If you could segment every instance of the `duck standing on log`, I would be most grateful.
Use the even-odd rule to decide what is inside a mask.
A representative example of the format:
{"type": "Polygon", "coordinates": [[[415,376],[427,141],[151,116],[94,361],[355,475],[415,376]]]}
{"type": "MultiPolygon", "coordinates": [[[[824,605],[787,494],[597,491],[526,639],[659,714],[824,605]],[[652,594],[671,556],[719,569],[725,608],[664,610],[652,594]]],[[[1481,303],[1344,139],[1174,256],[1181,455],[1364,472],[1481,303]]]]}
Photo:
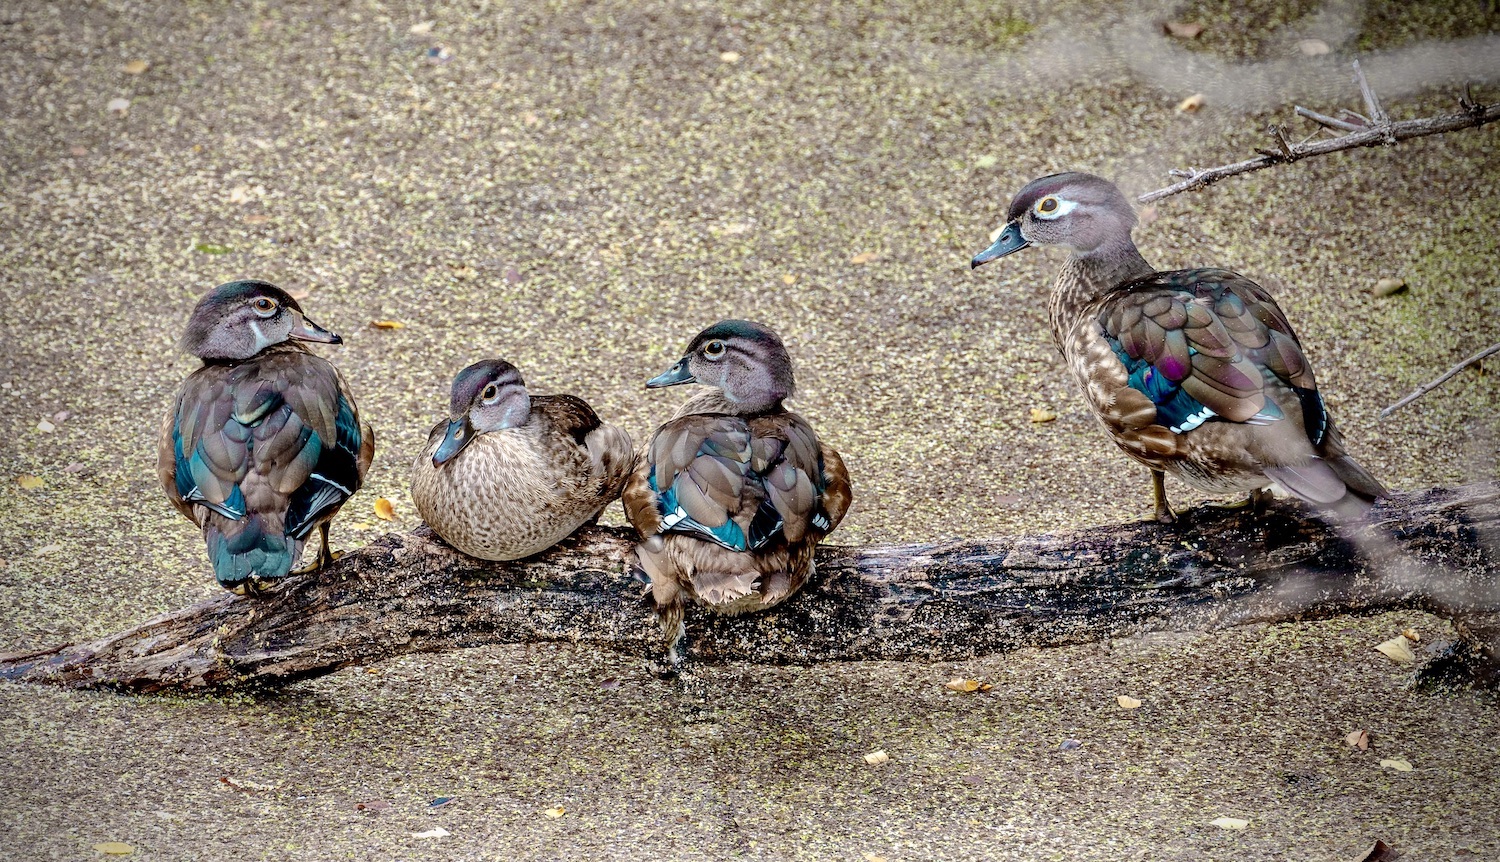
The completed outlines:
{"type": "Polygon", "coordinates": [[[1033,245],[1058,245],[1070,251],[1048,300],[1052,337],[1097,418],[1119,447],[1151,470],[1157,520],[1175,520],[1164,491],[1164,473],[1212,494],[1256,493],[1273,482],[1304,502],[1345,519],[1359,516],[1388,491],[1348,454],[1316,385],[1313,372],[1285,315],[1265,288],[1228,269],[1204,268],[1159,272],[1144,259],[1130,237],[1137,216],[1116,185],[1095,175],[1070,171],[1034,179],[1015,196],[999,238],[970,262],[973,268],[1033,245]]]}
{"type": "Polygon", "coordinates": [[[853,499],[848,474],[839,453],[821,442],[810,424],[783,404],[795,391],[791,360],[780,338],[766,326],[742,320],[723,320],[697,334],[678,363],[645,384],[650,389],[694,382],[712,387],[685,402],[673,418],[656,430],[622,496],[627,515],[642,537],[635,550],[640,574],[647,579],[664,635],[670,671],[677,668],[685,605],[695,599],[718,613],[737,614],[769,609],[796,593],[814,572],[814,548],[842,519],[853,499]]]}
{"type": "Polygon", "coordinates": [[[449,417],[433,426],[426,445],[412,466],[411,493],[420,515],[442,539],[468,555],[485,560],[515,560],[546,550],[598,516],[620,493],[635,463],[634,445],[625,430],[602,422],[587,402],[568,394],[530,396],[518,369],[502,359],[486,359],[462,369],[452,382],[449,417]]]}
{"type": "Polygon", "coordinates": [[[333,561],[328,541],[329,520],[361,486],[374,454],[374,433],[361,419],[348,387],[335,367],[303,346],[302,342],[341,343],[341,337],[313,323],[289,294],[272,284],[245,279],[217,286],[201,299],[191,316],[180,346],[204,362],[182,385],[163,424],[158,449],[158,471],[170,503],[201,528],[218,583],[235,592],[253,594],[290,573],[315,528],[321,540],[316,561],[305,572],[333,561]]]}

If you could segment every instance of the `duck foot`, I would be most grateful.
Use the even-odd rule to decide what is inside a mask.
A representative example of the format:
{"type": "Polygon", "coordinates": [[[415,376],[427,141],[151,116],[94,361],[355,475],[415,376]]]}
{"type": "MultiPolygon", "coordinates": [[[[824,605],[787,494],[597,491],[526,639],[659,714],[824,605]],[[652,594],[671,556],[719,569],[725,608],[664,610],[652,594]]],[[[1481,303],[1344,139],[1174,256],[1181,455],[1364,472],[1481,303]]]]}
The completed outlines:
{"type": "Polygon", "coordinates": [[[1169,525],[1177,523],[1177,516],[1168,503],[1164,485],[1165,472],[1153,469],[1151,470],[1152,480],[1153,500],[1155,508],[1155,520],[1162,524],[1169,525]]]}

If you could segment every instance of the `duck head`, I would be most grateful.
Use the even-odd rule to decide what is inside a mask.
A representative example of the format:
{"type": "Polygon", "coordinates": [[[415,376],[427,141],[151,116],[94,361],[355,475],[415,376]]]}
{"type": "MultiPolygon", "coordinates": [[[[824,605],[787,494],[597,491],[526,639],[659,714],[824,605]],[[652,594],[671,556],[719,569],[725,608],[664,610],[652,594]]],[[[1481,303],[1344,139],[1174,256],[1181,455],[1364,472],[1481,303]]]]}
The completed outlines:
{"type": "Polygon", "coordinates": [[[457,374],[452,384],[450,402],[450,420],[443,439],[431,458],[435,466],[440,466],[455,457],[476,435],[517,427],[525,423],[530,416],[531,400],[519,371],[508,362],[498,359],[488,359],[470,365],[457,374]]]}
{"type": "Polygon", "coordinates": [[[778,335],[764,325],[742,320],[723,320],[705,329],[692,340],[681,359],[665,372],[646,382],[647,388],[657,388],[693,382],[718,388],[738,412],[749,414],[779,409],[783,401],[794,394],[795,388],[790,357],[778,335]]]}
{"type": "Polygon", "coordinates": [[[292,340],[338,344],[343,342],[338,335],[316,324],[307,318],[295,299],[277,286],[263,281],[242,280],[222,284],[212,289],[199,301],[192,314],[180,343],[185,351],[204,360],[239,361],[249,359],[269,347],[292,340]]]}

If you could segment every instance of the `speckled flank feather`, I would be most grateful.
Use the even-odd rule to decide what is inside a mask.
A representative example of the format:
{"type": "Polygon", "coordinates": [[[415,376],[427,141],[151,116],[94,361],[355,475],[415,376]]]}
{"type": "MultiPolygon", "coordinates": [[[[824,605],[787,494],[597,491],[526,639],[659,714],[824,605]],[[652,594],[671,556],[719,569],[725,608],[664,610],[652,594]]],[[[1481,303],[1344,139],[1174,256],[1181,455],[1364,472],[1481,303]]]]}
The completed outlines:
{"type": "MultiPolygon", "coordinates": [[[[1348,455],[1317,388],[1313,372],[1284,313],[1265,289],[1235,272],[1211,268],[1157,272],[1141,257],[1129,236],[1135,218],[1123,196],[1106,180],[1074,172],[1045,177],[1028,185],[1011,206],[1011,219],[1029,243],[1062,245],[1074,250],[1057,277],[1048,305],[1053,339],[1096,416],[1120,448],[1142,464],[1212,493],[1251,492],[1275,481],[1294,496],[1345,516],[1357,515],[1387,491],[1348,455]],[[1050,218],[1039,212],[1049,195],[1057,198],[1050,218]]],[[[1170,518],[1164,500],[1158,500],[1158,517],[1170,518]]]]}
{"type": "Polygon", "coordinates": [[[426,445],[413,464],[411,494],[420,514],[439,536],[462,552],[481,559],[514,560],[541,552],[597,518],[608,503],[618,497],[636,460],[630,436],[614,425],[602,424],[586,402],[568,395],[532,396],[530,417],[518,427],[477,434],[453,459],[437,467],[431,461],[449,423],[443,421],[434,426],[426,445]]]}
{"type": "Polygon", "coordinates": [[[270,347],[248,361],[207,363],[185,381],[163,425],[157,463],[163,486],[174,507],[203,528],[209,555],[219,582],[231,588],[249,580],[268,580],[286,576],[299,558],[305,541],[360,487],[373,455],[373,432],[359,421],[357,409],[334,366],[291,342],[270,347]]]}

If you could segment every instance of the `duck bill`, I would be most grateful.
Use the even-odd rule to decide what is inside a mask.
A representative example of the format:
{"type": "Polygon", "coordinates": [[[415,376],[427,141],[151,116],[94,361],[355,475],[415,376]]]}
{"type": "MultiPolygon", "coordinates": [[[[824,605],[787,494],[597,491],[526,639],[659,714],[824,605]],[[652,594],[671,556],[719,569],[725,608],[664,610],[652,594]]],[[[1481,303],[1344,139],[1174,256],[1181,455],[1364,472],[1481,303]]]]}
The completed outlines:
{"type": "Polygon", "coordinates": [[[318,325],[306,317],[298,314],[296,324],[288,334],[291,338],[305,341],[334,344],[341,344],[342,340],[340,336],[318,325]]]}
{"type": "Polygon", "coordinates": [[[673,366],[661,374],[648,380],[645,384],[647,388],[659,388],[693,382],[694,378],[688,367],[690,357],[684,357],[673,366]]]}
{"type": "Polygon", "coordinates": [[[1022,236],[1019,221],[1014,221],[1009,223],[992,244],[986,249],[974,257],[971,261],[971,269],[1015,252],[1027,247],[1030,243],[1022,236]]]}
{"type": "Polygon", "coordinates": [[[441,442],[432,456],[434,466],[441,466],[453,458],[467,445],[474,435],[473,429],[469,422],[468,417],[464,416],[450,421],[441,442]]]}

